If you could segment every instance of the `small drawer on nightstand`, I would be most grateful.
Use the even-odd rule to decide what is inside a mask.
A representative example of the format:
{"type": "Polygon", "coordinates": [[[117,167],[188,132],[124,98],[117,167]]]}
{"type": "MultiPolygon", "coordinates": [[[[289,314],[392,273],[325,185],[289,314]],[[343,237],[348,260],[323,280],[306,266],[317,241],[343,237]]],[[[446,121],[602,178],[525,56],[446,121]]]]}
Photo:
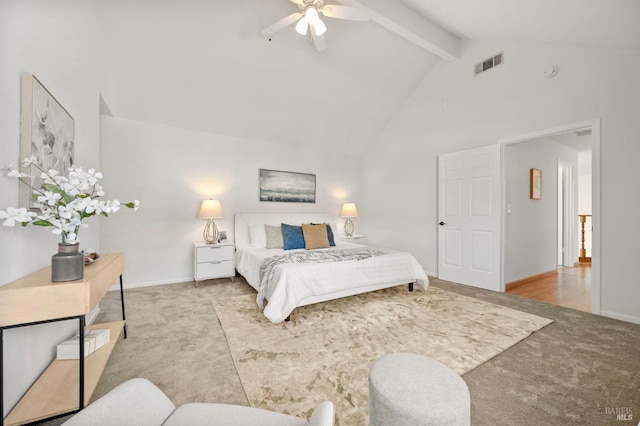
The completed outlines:
{"type": "Polygon", "coordinates": [[[354,234],[356,235],[349,236],[343,235],[339,235],[338,238],[341,241],[351,243],[366,245],[367,243],[367,237],[364,235],[360,235],[354,234]]]}
{"type": "Polygon", "coordinates": [[[198,263],[196,266],[196,277],[225,277],[234,276],[234,265],[232,260],[227,260],[223,261],[214,261],[202,263],[198,263]]]}
{"type": "Polygon", "coordinates": [[[234,256],[234,245],[209,245],[209,246],[196,247],[196,263],[207,262],[226,261],[233,260],[234,256]]]}

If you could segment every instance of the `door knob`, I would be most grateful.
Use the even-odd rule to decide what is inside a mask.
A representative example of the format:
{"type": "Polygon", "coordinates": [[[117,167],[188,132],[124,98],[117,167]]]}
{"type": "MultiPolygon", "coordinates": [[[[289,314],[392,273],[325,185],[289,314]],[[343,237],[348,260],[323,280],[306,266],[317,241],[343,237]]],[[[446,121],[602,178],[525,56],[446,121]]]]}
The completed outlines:
{"type": "Polygon", "coordinates": [[[446,223],[442,221],[441,222],[440,220],[439,225],[442,226],[446,225],[446,223]]]}

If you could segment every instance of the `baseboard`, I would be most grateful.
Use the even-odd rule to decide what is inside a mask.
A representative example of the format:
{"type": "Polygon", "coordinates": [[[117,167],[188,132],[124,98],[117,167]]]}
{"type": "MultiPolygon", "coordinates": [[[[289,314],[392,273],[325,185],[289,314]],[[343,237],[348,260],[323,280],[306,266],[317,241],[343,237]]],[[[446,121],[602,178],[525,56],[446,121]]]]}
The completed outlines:
{"type": "Polygon", "coordinates": [[[99,304],[86,316],[86,325],[92,325],[99,313],[101,312],[99,304]]]}
{"type": "MultiPolygon", "coordinates": [[[[128,283],[123,285],[123,289],[129,289],[145,287],[161,285],[175,284],[179,283],[190,282],[194,281],[193,277],[189,277],[181,279],[175,279],[159,281],[144,282],[136,283],[128,283]]],[[[119,284],[114,284],[108,291],[118,291],[120,288],[119,284]]]]}
{"type": "Polygon", "coordinates": [[[608,311],[605,311],[601,310],[601,315],[607,317],[632,323],[639,324],[640,324],[640,318],[608,311]]]}
{"type": "Polygon", "coordinates": [[[556,275],[558,274],[557,268],[553,270],[534,275],[510,282],[505,284],[505,289],[508,290],[540,279],[556,275]]]}

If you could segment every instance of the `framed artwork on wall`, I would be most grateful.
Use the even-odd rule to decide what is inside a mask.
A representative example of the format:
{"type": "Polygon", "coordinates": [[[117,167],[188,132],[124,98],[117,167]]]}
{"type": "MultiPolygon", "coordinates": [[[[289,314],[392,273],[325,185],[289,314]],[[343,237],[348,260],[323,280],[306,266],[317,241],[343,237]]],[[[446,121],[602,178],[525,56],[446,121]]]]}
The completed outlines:
{"type": "Polygon", "coordinates": [[[288,202],[315,203],[316,195],[316,175],[314,174],[259,169],[259,201],[288,202]]]}
{"type": "Polygon", "coordinates": [[[530,171],[530,199],[539,200],[541,199],[542,171],[541,170],[532,168],[530,171]]]}
{"type": "MultiPolygon", "coordinates": [[[[68,169],[74,162],[74,119],[67,111],[33,74],[23,73],[22,78],[20,160],[32,156],[36,157],[40,166],[46,170],[52,169],[64,176],[68,175],[68,169]]],[[[21,207],[33,208],[30,189],[26,185],[20,184],[19,201],[21,207]]],[[[39,187],[41,183],[40,171],[33,167],[25,169],[21,167],[21,172],[29,174],[32,186],[39,187]]]]}

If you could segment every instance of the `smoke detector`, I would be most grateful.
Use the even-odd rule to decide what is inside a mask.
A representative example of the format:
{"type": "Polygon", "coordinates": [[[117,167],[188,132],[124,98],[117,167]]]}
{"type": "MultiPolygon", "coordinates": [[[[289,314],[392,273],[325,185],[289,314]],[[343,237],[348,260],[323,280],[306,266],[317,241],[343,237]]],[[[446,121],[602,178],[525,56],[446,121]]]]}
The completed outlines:
{"type": "Polygon", "coordinates": [[[558,72],[558,67],[556,66],[551,66],[543,71],[543,73],[547,78],[551,78],[555,76],[558,72]]]}

